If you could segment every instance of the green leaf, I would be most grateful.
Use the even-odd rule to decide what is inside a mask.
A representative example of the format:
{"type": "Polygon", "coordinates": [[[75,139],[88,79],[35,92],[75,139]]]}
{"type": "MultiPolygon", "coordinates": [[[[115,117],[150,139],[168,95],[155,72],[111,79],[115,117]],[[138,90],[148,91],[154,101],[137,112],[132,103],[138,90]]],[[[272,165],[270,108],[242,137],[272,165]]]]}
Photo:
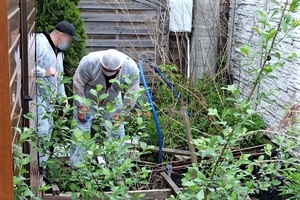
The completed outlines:
{"type": "Polygon", "coordinates": [[[86,182],[85,184],[87,189],[90,190],[92,189],[92,185],[91,182],[86,182]]]}
{"type": "Polygon", "coordinates": [[[140,142],[140,146],[143,151],[145,151],[147,147],[147,144],[144,142],[140,142]]]}
{"type": "Polygon", "coordinates": [[[268,33],[267,38],[267,42],[275,37],[275,36],[277,32],[277,30],[273,28],[274,29],[271,29],[268,33]]]}
{"type": "Polygon", "coordinates": [[[90,92],[93,96],[98,97],[98,93],[95,89],[91,89],[90,92]]]}
{"type": "Polygon", "coordinates": [[[268,23],[267,22],[267,16],[268,16],[266,12],[261,10],[259,10],[257,11],[258,21],[264,24],[268,23]]]}
{"type": "Polygon", "coordinates": [[[82,130],[78,129],[75,129],[73,133],[74,136],[77,141],[79,140],[79,139],[83,134],[82,130]]]}
{"type": "Polygon", "coordinates": [[[34,113],[28,112],[30,113],[24,114],[24,118],[31,120],[34,120],[35,118],[33,114],[34,113]]]}
{"type": "Polygon", "coordinates": [[[243,55],[247,55],[247,57],[250,53],[250,46],[246,44],[245,44],[237,50],[240,51],[238,52],[245,54],[243,55]]]}
{"type": "Polygon", "coordinates": [[[60,84],[67,84],[71,82],[72,78],[68,77],[64,78],[63,80],[61,80],[60,84]]]}
{"type": "Polygon", "coordinates": [[[96,91],[99,92],[103,89],[103,86],[101,84],[97,84],[99,85],[96,85],[96,91]]]}
{"type": "Polygon", "coordinates": [[[300,26],[300,19],[294,19],[293,21],[292,19],[291,27],[294,29],[299,26],[300,26]]]}
{"type": "Polygon", "coordinates": [[[299,0],[293,0],[290,5],[289,10],[291,12],[297,12],[295,11],[299,10],[299,6],[300,2],[299,0]]]}
{"type": "Polygon", "coordinates": [[[202,189],[197,193],[196,198],[197,196],[197,200],[200,200],[204,199],[204,190],[202,189]]]}
{"type": "Polygon", "coordinates": [[[268,156],[271,156],[272,145],[271,144],[267,144],[264,148],[265,152],[268,156]]]}
{"type": "Polygon", "coordinates": [[[288,30],[288,26],[286,22],[284,21],[281,22],[281,27],[285,34],[288,30]]]}
{"type": "Polygon", "coordinates": [[[277,9],[275,9],[270,17],[270,19],[273,19],[280,11],[277,9]]]}
{"type": "Polygon", "coordinates": [[[114,83],[118,83],[116,84],[120,85],[120,81],[116,79],[112,79],[108,81],[113,84],[114,83]]]}
{"type": "Polygon", "coordinates": [[[284,21],[288,24],[291,20],[292,18],[290,14],[285,14],[284,17],[284,21]]]}
{"type": "Polygon", "coordinates": [[[238,96],[240,92],[240,90],[235,86],[237,85],[232,84],[234,85],[228,85],[227,88],[223,88],[221,89],[225,89],[231,92],[234,96],[238,96]]]}
{"type": "Polygon", "coordinates": [[[113,129],[113,125],[111,121],[109,120],[105,120],[105,125],[109,128],[107,129],[112,130],[113,129]]]}
{"type": "Polygon", "coordinates": [[[269,73],[273,72],[273,68],[269,65],[265,65],[267,66],[264,66],[263,71],[268,74],[269,73]]]}
{"type": "Polygon", "coordinates": [[[109,96],[109,93],[105,93],[101,95],[100,95],[98,99],[99,103],[100,102],[105,99],[109,96]]]}
{"type": "Polygon", "coordinates": [[[71,199],[73,200],[77,200],[78,198],[78,194],[75,193],[71,195],[71,199]]]}
{"type": "Polygon", "coordinates": [[[253,172],[254,168],[255,167],[251,164],[247,166],[249,167],[247,169],[251,174],[253,172]]]}
{"type": "Polygon", "coordinates": [[[219,117],[218,110],[214,108],[209,108],[208,111],[208,115],[215,116],[219,117]]]}
{"type": "Polygon", "coordinates": [[[143,118],[141,117],[137,117],[137,121],[138,125],[142,125],[143,121],[143,118]]]}
{"type": "Polygon", "coordinates": [[[76,191],[77,187],[77,185],[73,183],[71,183],[69,187],[71,190],[71,191],[75,192],[73,191],[76,191]]]}
{"type": "Polygon", "coordinates": [[[247,181],[245,185],[246,185],[246,187],[250,189],[251,187],[252,189],[253,183],[252,181],[247,181]]]}
{"type": "Polygon", "coordinates": [[[293,54],[288,55],[286,58],[287,61],[291,61],[297,59],[298,57],[299,56],[295,53],[291,53],[293,54]]]}
{"type": "Polygon", "coordinates": [[[89,99],[78,96],[80,95],[75,95],[74,98],[74,100],[79,102],[79,103],[84,105],[85,106],[89,107],[91,103],[91,101],[89,99]]]}
{"type": "Polygon", "coordinates": [[[217,140],[217,136],[213,136],[215,137],[210,138],[209,143],[209,147],[212,147],[216,144],[217,140]]]}

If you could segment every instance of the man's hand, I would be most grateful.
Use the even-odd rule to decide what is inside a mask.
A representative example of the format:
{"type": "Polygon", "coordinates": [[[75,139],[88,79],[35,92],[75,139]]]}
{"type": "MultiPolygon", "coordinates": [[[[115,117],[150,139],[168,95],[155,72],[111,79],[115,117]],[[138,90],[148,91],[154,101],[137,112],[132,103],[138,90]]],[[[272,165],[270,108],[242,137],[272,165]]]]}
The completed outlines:
{"type": "Polygon", "coordinates": [[[124,117],[121,117],[119,113],[117,113],[113,115],[112,118],[114,120],[118,122],[118,123],[122,123],[125,119],[124,117]]]}
{"type": "Polygon", "coordinates": [[[56,69],[54,67],[50,67],[47,71],[46,69],[45,76],[47,77],[51,76],[55,76],[57,73],[56,69]]]}
{"type": "Polygon", "coordinates": [[[78,111],[77,115],[80,122],[81,121],[83,123],[87,122],[86,121],[86,115],[89,111],[88,107],[84,106],[80,106],[82,107],[78,107],[78,111]]]}

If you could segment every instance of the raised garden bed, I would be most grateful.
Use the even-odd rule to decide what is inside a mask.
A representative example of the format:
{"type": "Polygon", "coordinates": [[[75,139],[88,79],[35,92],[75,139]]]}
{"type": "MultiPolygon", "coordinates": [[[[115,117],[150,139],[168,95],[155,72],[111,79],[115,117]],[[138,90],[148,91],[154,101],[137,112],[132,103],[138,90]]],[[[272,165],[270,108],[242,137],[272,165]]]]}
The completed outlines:
{"type": "MultiPolygon", "coordinates": [[[[142,194],[146,195],[142,198],[146,200],[155,199],[164,199],[169,198],[172,194],[175,196],[180,192],[181,184],[181,179],[183,178],[183,174],[187,172],[187,168],[192,165],[191,161],[190,152],[186,150],[166,148],[163,148],[163,152],[166,156],[166,154],[173,155],[175,159],[165,166],[161,166],[156,164],[149,161],[145,161],[141,160],[139,165],[147,165],[152,166],[152,170],[149,176],[149,188],[153,188],[151,189],[141,188],[140,190],[128,191],[128,194],[133,197],[137,197],[142,194]]],[[[263,150],[265,145],[259,145],[257,146],[232,150],[234,158],[238,159],[241,155],[241,153],[247,153],[251,154],[251,159],[256,159],[260,156],[265,154],[263,150]]],[[[61,193],[57,185],[58,184],[52,184],[52,189],[43,195],[44,200],[67,200],[71,199],[71,193],[61,193]]],[[[280,200],[285,198],[278,197],[280,195],[273,191],[268,192],[263,192],[254,197],[245,199],[256,199],[255,197],[261,198],[259,197],[269,197],[272,195],[280,200]]],[[[159,148],[153,148],[151,156],[155,156],[155,155],[159,148]]],[[[113,192],[106,191],[105,194],[110,194],[113,192]]],[[[198,160],[200,162],[199,157],[198,160]]]]}

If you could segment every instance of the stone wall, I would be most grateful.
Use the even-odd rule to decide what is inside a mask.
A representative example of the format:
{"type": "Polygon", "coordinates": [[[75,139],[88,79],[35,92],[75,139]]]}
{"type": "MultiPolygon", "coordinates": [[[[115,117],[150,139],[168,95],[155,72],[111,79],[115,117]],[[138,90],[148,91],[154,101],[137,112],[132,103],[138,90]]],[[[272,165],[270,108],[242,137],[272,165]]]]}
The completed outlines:
{"type": "MultiPolygon", "coordinates": [[[[242,62],[239,52],[236,49],[246,43],[246,44],[250,43],[253,49],[258,51],[260,50],[258,37],[253,32],[252,27],[257,24],[256,10],[264,10],[271,13],[275,6],[266,0],[231,0],[229,24],[229,36],[228,61],[229,61],[234,81],[242,91],[242,95],[247,95],[252,87],[251,78],[247,72],[250,69],[245,69],[245,67],[241,67],[240,63],[242,62]]],[[[273,72],[273,75],[277,77],[277,79],[267,79],[260,84],[258,88],[259,92],[267,92],[274,88],[274,93],[270,96],[272,100],[276,100],[275,104],[271,105],[265,102],[258,108],[262,110],[262,116],[269,127],[283,126],[292,122],[283,122],[288,121],[286,113],[289,108],[297,108],[300,106],[295,106],[300,103],[300,58],[292,62],[287,62],[283,68],[279,68],[273,72]]],[[[280,51],[283,56],[294,52],[300,55],[300,28],[291,33],[292,38],[285,40],[280,47],[280,51]]],[[[257,67],[259,67],[261,60],[257,58],[257,67]]],[[[297,16],[300,20],[300,11],[297,16]]]]}

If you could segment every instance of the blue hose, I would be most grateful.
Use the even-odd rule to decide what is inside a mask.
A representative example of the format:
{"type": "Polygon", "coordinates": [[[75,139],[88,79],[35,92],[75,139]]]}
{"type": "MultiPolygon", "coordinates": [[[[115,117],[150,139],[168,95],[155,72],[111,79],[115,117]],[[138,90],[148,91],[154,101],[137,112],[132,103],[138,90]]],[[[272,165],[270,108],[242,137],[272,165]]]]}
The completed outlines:
{"type": "Polygon", "coordinates": [[[139,67],[141,79],[146,92],[146,94],[148,98],[149,103],[152,109],[152,112],[154,119],[157,131],[158,139],[158,144],[159,148],[158,155],[158,163],[161,164],[162,162],[162,152],[163,142],[161,130],[160,125],[156,111],[154,104],[152,100],[151,94],[150,94],[144,74],[143,69],[143,62],[144,62],[143,60],[139,62],[139,67]]]}
{"type": "MultiPolygon", "coordinates": [[[[159,68],[152,63],[146,60],[143,60],[143,62],[147,63],[152,68],[153,68],[156,73],[160,75],[163,80],[172,91],[173,93],[179,101],[181,104],[185,106],[186,105],[182,100],[180,97],[180,94],[178,92],[173,86],[167,79],[165,75],[163,74],[159,68]]],[[[190,111],[189,110],[188,108],[187,112],[189,117],[192,117],[192,115],[190,111]]]]}

